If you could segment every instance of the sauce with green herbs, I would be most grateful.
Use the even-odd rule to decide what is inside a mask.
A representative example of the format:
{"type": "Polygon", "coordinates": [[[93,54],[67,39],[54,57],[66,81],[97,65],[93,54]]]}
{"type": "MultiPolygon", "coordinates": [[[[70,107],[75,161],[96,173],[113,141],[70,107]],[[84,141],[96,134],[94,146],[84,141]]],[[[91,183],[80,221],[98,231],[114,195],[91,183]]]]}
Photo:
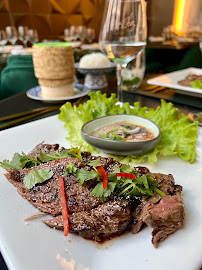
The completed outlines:
{"type": "Polygon", "coordinates": [[[101,138],[119,141],[133,142],[134,141],[144,141],[153,139],[155,137],[152,131],[142,126],[126,121],[120,121],[122,122],[118,122],[111,124],[105,126],[97,129],[90,133],[90,135],[101,138]]]}

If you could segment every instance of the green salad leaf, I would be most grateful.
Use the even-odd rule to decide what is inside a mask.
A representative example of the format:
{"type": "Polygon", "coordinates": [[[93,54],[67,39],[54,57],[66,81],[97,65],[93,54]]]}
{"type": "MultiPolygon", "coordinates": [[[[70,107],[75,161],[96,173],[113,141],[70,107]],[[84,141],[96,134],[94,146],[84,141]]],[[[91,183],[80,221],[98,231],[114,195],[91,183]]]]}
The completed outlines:
{"type": "Polygon", "coordinates": [[[89,93],[90,98],[87,102],[78,106],[72,106],[69,101],[60,108],[61,112],[59,115],[59,119],[65,122],[65,127],[68,131],[67,141],[68,139],[73,146],[82,146],[81,150],[83,151],[98,152],[95,149],[84,141],[81,136],[81,128],[83,124],[89,121],[102,116],[117,114],[132,114],[148,118],[157,124],[161,131],[160,141],[155,147],[154,149],[146,153],[127,156],[126,157],[112,156],[123,163],[134,162],[142,162],[146,161],[149,163],[157,162],[158,156],[177,156],[191,163],[193,163],[196,159],[195,145],[197,137],[197,122],[193,122],[185,115],[180,113],[178,109],[174,107],[172,103],[161,100],[161,105],[156,109],[145,107],[141,107],[139,102],[134,103],[134,107],[131,107],[129,103],[123,103],[123,105],[116,104],[117,100],[115,94],[112,94],[108,99],[105,94],[102,95],[100,91],[89,93]]]}
{"type": "Polygon", "coordinates": [[[202,81],[200,80],[193,80],[195,81],[191,81],[190,84],[191,87],[199,89],[202,89],[202,81]]]}

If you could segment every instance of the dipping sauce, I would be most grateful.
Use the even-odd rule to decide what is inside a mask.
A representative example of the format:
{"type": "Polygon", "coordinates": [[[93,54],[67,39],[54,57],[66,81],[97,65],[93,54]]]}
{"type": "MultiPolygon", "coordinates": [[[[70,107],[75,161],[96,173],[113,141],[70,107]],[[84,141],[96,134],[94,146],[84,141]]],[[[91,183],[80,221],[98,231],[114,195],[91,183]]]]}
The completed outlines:
{"type": "Polygon", "coordinates": [[[134,141],[144,141],[153,139],[155,137],[152,131],[142,126],[126,121],[120,121],[122,122],[118,122],[111,124],[107,125],[101,128],[99,128],[94,131],[90,133],[90,135],[101,138],[119,141],[133,142],[134,141]]]}

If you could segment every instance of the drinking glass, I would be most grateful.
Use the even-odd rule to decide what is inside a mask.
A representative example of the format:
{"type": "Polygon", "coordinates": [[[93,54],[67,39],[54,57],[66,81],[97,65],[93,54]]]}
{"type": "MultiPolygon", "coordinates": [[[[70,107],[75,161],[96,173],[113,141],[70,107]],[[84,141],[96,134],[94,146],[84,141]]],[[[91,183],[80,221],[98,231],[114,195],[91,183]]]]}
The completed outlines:
{"type": "Polygon", "coordinates": [[[0,46],[2,46],[2,47],[6,45],[8,39],[7,38],[6,34],[4,30],[0,30],[0,46]]]}
{"type": "Polygon", "coordinates": [[[38,33],[36,29],[29,29],[28,32],[28,40],[33,44],[37,43],[39,40],[38,33]]]}
{"type": "Polygon", "coordinates": [[[81,42],[82,43],[83,43],[86,37],[86,27],[81,25],[79,26],[78,27],[78,32],[79,38],[81,42]]]}
{"type": "Polygon", "coordinates": [[[18,34],[16,29],[15,26],[7,26],[5,30],[6,30],[6,33],[9,41],[12,45],[16,45],[15,44],[18,38],[18,34]]]}
{"type": "Polygon", "coordinates": [[[147,32],[146,17],[146,5],[145,0],[106,0],[105,5],[104,14],[100,33],[99,38],[99,46],[102,51],[106,54],[109,59],[116,63],[117,67],[117,98],[122,102],[122,71],[124,67],[126,67],[129,62],[135,58],[142,52],[146,45],[147,32]]]}
{"type": "Polygon", "coordinates": [[[28,27],[26,26],[19,26],[18,29],[19,38],[23,43],[25,47],[27,46],[27,42],[29,39],[28,27]]]}
{"type": "Polygon", "coordinates": [[[64,40],[67,42],[71,42],[72,41],[71,32],[70,34],[70,29],[66,28],[65,30],[64,28],[64,40]]]}
{"type": "Polygon", "coordinates": [[[89,43],[92,43],[95,38],[95,30],[92,28],[87,28],[86,33],[86,37],[89,43]]]}
{"type": "Polygon", "coordinates": [[[72,41],[76,41],[77,40],[79,36],[78,32],[78,28],[77,27],[73,25],[74,26],[70,26],[70,35],[72,39],[72,41]]]}

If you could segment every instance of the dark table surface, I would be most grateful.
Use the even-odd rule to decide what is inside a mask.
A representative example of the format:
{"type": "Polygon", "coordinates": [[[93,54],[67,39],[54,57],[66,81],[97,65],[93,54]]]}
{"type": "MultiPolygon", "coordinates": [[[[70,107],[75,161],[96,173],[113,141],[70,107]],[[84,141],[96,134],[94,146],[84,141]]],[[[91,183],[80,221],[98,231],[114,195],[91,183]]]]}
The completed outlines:
{"type": "MultiPolygon", "coordinates": [[[[139,89],[131,91],[124,91],[123,97],[123,101],[132,104],[137,101],[141,103],[141,106],[151,107],[155,108],[160,105],[160,100],[163,99],[167,101],[171,101],[174,105],[176,107],[183,113],[187,114],[191,111],[202,110],[202,96],[195,97],[177,93],[172,89],[164,89],[160,91],[154,92],[154,90],[143,90],[149,85],[146,85],[146,79],[139,88],[139,89]]],[[[40,101],[33,100],[27,97],[25,93],[21,93],[14,96],[0,101],[0,118],[6,116],[17,113],[38,108],[45,107],[55,106],[56,104],[45,103],[40,101]]],[[[8,269],[0,253],[0,270],[6,270],[8,269]]],[[[109,88],[106,90],[108,96],[110,93],[115,91],[115,84],[109,82],[109,88]]],[[[57,109],[56,111],[46,114],[40,117],[47,117],[51,114],[55,114],[59,112],[57,109]]],[[[39,118],[37,117],[28,121],[33,121],[39,118]]],[[[57,104],[60,106],[65,102],[61,102],[63,103],[57,104]]],[[[75,100],[71,101],[74,102],[75,100]]]]}

